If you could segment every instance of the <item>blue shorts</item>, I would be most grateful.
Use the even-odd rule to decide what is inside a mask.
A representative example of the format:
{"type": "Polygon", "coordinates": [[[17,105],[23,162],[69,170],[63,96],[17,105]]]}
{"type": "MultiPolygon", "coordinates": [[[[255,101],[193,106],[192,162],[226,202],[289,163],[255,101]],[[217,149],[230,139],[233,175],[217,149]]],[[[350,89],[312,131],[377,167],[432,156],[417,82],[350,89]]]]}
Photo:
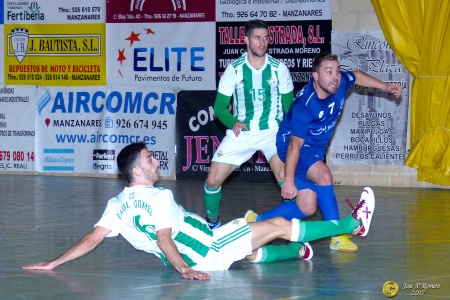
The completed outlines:
{"type": "MultiPolygon", "coordinates": [[[[316,192],[317,185],[306,177],[308,171],[311,166],[318,161],[323,161],[325,158],[325,151],[305,143],[300,150],[300,156],[299,161],[296,168],[295,179],[295,184],[298,190],[306,189],[310,189],[316,192]]],[[[289,133],[283,134],[279,132],[277,135],[276,145],[277,149],[277,153],[284,164],[286,160],[287,151],[289,144],[290,137],[289,133]]]]}

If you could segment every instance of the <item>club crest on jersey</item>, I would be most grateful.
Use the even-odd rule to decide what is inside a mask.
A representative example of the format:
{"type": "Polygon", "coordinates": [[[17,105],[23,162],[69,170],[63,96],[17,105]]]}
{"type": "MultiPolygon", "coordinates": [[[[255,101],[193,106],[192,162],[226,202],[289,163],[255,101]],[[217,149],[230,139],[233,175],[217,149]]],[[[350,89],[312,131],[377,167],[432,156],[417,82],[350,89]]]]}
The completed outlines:
{"type": "Polygon", "coordinates": [[[271,86],[273,86],[277,84],[277,80],[272,77],[271,78],[267,80],[268,84],[271,86]]]}

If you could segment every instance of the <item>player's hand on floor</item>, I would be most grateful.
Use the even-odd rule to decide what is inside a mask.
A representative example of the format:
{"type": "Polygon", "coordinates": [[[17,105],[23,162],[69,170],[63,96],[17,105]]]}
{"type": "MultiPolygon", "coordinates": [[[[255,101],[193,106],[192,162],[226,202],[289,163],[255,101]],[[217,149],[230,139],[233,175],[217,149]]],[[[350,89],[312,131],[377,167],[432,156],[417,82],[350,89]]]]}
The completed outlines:
{"type": "Polygon", "coordinates": [[[189,269],[182,274],[183,278],[193,280],[202,280],[200,281],[209,280],[211,277],[211,275],[207,273],[199,271],[194,271],[196,270],[189,269]]]}
{"type": "Polygon", "coordinates": [[[22,269],[29,270],[53,270],[54,267],[48,262],[41,262],[39,263],[31,264],[23,266],[22,269]]]}

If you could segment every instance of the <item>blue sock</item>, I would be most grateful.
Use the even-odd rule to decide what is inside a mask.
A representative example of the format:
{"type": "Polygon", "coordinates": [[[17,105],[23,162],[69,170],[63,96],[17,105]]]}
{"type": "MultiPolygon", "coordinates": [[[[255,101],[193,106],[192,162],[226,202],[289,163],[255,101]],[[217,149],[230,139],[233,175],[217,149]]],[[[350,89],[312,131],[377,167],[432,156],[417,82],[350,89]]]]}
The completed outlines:
{"type": "Polygon", "coordinates": [[[256,219],[256,221],[261,221],[269,219],[276,217],[283,217],[288,220],[290,220],[294,218],[299,219],[306,218],[306,217],[300,209],[295,201],[291,201],[289,202],[285,202],[279,205],[273,209],[265,212],[259,215],[256,219]]]}
{"type": "Polygon", "coordinates": [[[317,186],[317,197],[318,205],[320,209],[323,216],[324,220],[340,220],[338,207],[334,191],[334,185],[329,185],[327,186],[317,186]]]}

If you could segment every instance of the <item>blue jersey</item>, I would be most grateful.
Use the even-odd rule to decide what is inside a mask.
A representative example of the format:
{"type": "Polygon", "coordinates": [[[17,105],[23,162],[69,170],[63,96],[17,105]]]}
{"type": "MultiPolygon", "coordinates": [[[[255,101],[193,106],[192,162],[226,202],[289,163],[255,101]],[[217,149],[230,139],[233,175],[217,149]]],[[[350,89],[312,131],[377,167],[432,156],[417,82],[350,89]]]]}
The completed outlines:
{"type": "Polygon", "coordinates": [[[347,92],[354,83],[356,78],[354,72],[347,72],[341,71],[341,83],[336,93],[331,95],[325,99],[319,99],[315,90],[312,78],[304,88],[298,92],[294,101],[291,105],[289,110],[281,124],[278,133],[280,139],[282,135],[299,137],[305,140],[305,143],[324,150],[327,146],[334,130],[339,116],[342,110],[347,92]]]}

